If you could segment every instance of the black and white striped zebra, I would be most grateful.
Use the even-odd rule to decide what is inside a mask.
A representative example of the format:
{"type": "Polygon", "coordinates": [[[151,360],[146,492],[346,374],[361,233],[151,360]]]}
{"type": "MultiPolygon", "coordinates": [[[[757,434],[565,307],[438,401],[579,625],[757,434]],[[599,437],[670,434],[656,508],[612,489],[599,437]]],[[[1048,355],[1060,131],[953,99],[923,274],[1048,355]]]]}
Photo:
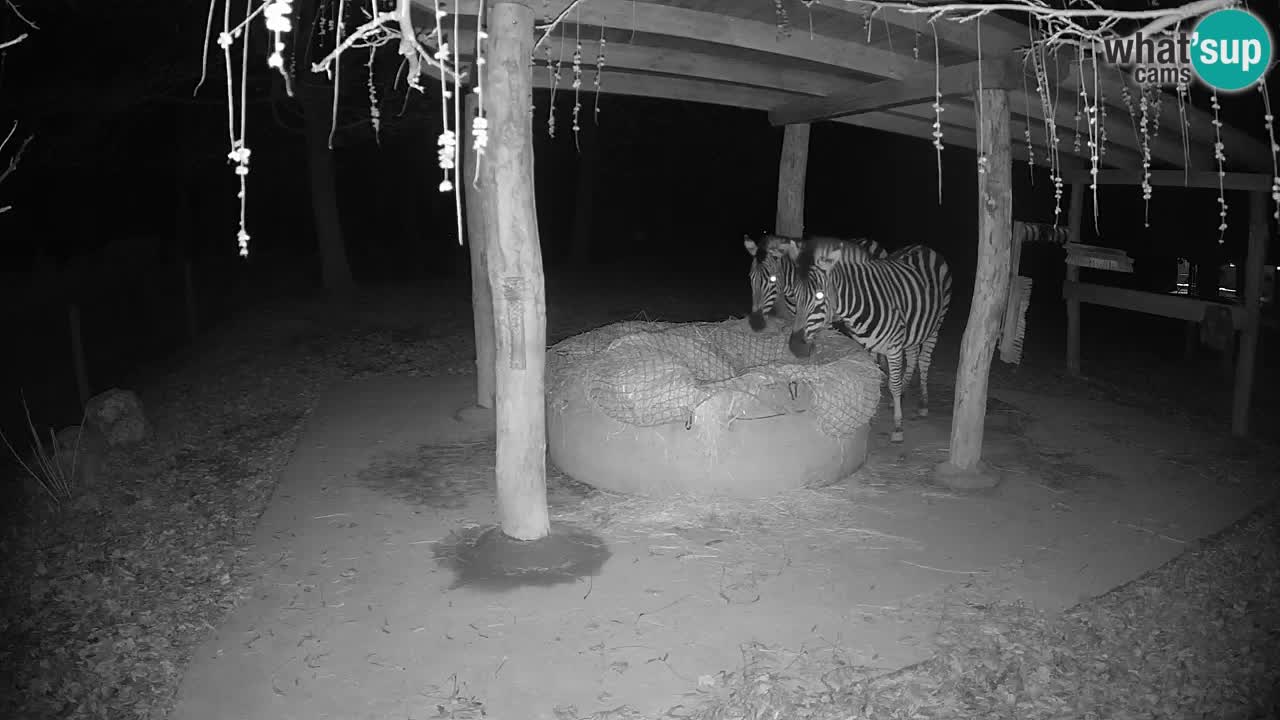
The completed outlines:
{"type": "Polygon", "coordinates": [[[864,238],[847,240],[816,235],[807,239],[790,238],[766,232],[758,243],[749,236],[744,236],[744,246],[753,259],[749,272],[749,281],[752,292],[752,308],[748,317],[750,326],[754,331],[762,331],[765,326],[764,316],[775,312],[780,295],[790,313],[794,314],[796,305],[797,259],[807,242],[851,244],[863,248],[863,253],[849,253],[849,259],[866,258],[883,258],[888,256],[888,252],[872,239],[864,238]]]}
{"type": "Polygon", "coordinates": [[[938,335],[949,308],[952,286],[952,276],[944,257],[924,245],[911,245],[883,259],[862,258],[852,263],[844,256],[859,249],[832,243],[810,243],[797,262],[796,314],[789,345],[796,357],[809,356],[814,335],[825,325],[842,322],[853,336],[870,352],[886,355],[894,415],[893,442],[903,441],[901,396],[903,388],[910,380],[914,367],[920,370],[920,416],[928,415],[927,376],[938,335]]]}

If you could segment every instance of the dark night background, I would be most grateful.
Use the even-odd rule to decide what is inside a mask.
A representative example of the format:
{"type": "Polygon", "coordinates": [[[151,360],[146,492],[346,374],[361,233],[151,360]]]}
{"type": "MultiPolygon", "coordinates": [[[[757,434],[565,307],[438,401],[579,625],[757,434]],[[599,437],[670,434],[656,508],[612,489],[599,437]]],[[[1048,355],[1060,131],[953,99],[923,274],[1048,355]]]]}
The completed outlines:
{"type": "MultiPolygon", "coordinates": [[[[301,103],[285,97],[258,54],[251,62],[247,116],[252,157],[248,212],[252,254],[247,262],[236,256],[236,179],[229,165],[225,78],[221,55],[213,45],[205,86],[195,95],[206,6],[203,2],[91,2],[47,0],[22,7],[41,30],[5,53],[0,84],[0,118],[20,120],[17,138],[36,133],[18,169],[0,187],[0,200],[14,208],[0,217],[8,368],[0,392],[0,429],[21,438],[18,390],[23,388],[38,426],[75,424],[79,412],[67,330],[67,303],[78,302],[82,311],[92,393],[129,383],[129,378],[184,347],[182,257],[191,259],[204,330],[271,297],[318,293],[320,278],[301,103]]],[[[744,313],[749,299],[741,235],[772,229],[781,132],[758,111],[604,95],[592,169],[592,247],[587,268],[641,266],[708,286],[708,292],[740,292],[744,313]]],[[[363,61],[343,64],[350,88],[335,156],[341,226],[357,283],[448,287],[468,293],[466,254],[456,238],[452,195],[437,192],[438,85],[408,100],[401,121],[391,122],[404,98],[391,84],[394,61],[379,76],[386,127],[378,144],[367,121],[363,61]]],[[[943,155],[943,197],[938,202],[935,153],[925,140],[828,123],[813,128],[807,190],[806,230],[817,233],[871,236],[891,247],[923,241],[945,254],[958,278],[949,327],[963,323],[971,290],[977,220],[973,151],[952,146],[943,155]]],[[[1171,284],[1174,257],[1218,253],[1216,192],[1156,188],[1149,229],[1143,229],[1140,189],[1117,187],[1102,192],[1101,240],[1087,222],[1084,241],[1126,248],[1139,260],[1136,277],[1109,275],[1107,282],[1136,282],[1157,290],[1171,284]]],[[[572,100],[564,90],[557,96],[558,131],[554,139],[547,136],[548,93],[536,93],[535,140],[539,230],[549,279],[574,271],[570,253],[582,161],[568,128],[572,100]]],[[[1046,170],[1014,164],[1014,219],[1048,222],[1053,220],[1053,190],[1046,170]]],[[[1037,305],[1060,309],[1061,250],[1031,248],[1024,253],[1025,271],[1037,277],[1037,305]]],[[[1261,96],[1253,92],[1224,99],[1224,120],[1262,137],[1261,96]]],[[[1243,197],[1229,197],[1232,215],[1223,258],[1243,260],[1247,207],[1243,197]]],[[[4,12],[0,37],[12,37],[24,27],[4,12]]],[[[1108,311],[1116,325],[1140,316],[1108,311]]]]}

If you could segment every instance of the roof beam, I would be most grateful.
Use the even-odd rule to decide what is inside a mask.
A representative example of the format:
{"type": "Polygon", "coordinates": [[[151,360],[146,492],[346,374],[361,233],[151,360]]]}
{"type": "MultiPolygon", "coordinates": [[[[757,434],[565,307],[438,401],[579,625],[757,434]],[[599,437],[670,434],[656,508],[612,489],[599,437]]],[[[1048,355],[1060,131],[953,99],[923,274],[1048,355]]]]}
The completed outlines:
{"type": "MultiPolygon", "coordinates": [[[[939,40],[957,47],[967,48],[977,54],[979,33],[977,25],[981,24],[982,52],[983,56],[1002,54],[1030,44],[1030,37],[1025,28],[1020,28],[1017,23],[998,16],[988,15],[979,20],[961,23],[949,20],[940,20],[934,24],[929,22],[930,14],[926,12],[910,13],[894,9],[883,8],[875,11],[874,18],[930,36],[936,35],[939,40]]],[[[813,3],[831,10],[863,15],[873,10],[874,6],[858,0],[817,0],[813,3]]]]}
{"type": "MultiPolygon", "coordinates": [[[[823,95],[856,81],[834,74],[791,68],[739,59],[673,49],[609,41],[606,47],[606,64],[601,83],[607,86],[613,73],[620,69],[625,69],[730,83],[737,85],[788,90],[804,94],[823,95]]],[[[583,92],[593,91],[592,80],[595,74],[594,59],[600,51],[599,41],[583,39],[581,43],[583,56],[582,68],[583,92]]],[[[550,49],[552,57],[571,57],[576,44],[575,39],[552,37],[543,45],[550,49]]],[[[464,63],[472,62],[475,43],[474,31],[463,29],[460,34],[464,63]]],[[[569,87],[573,79],[562,78],[561,87],[569,87]]]]}
{"type": "MultiPolygon", "coordinates": [[[[932,66],[907,56],[861,43],[816,35],[780,36],[774,24],[755,21],[661,4],[628,0],[590,0],[575,9],[571,19],[580,25],[591,25],[674,37],[696,42],[729,46],[814,62],[875,77],[900,79],[918,73],[932,66]]],[[[455,13],[475,16],[481,0],[457,0],[455,13]]],[[[553,0],[547,8],[548,14],[557,15],[570,0],[553,0]]],[[[427,0],[414,0],[419,6],[428,6],[427,0]]]]}
{"type": "Polygon", "coordinates": [[[796,100],[772,110],[769,115],[770,121],[775,126],[796,123],[807,123],[890,109],[933,101],[939,92],[944,98],[970,95],[982,87],[989,89],[1014,89],[1022,86],[1025,72],[1021,62],[1011,56],[1001,56],[925,72],[902,80],[887,80],[820,98],[796,100]]]}
{"type": "MultiPolygon", "coordinates": [[[[1228,172],[1220,178],[1216,171],[1185,172],[1181,170],[1152,170],[1147,180],[1151,186],[1196,188],[1218,190],[1220,181],[1223,190],[1270,191],[1272,184],[1272,176],[1261,173],[1228,172]]],[[[1143,175],[1142,171],[1120,170],[1100,170],[1095,178],[1098,185],[1126,185],[1137,186],[1143,183],[1143,175]]],[[[1064,173],[1064,179],[1068,182],[1091,182],[1090,173],[1086,170],[1064,173]]]]}
{"type": "MultiPolygon", "coordinates": [[[[703,103],[767,111],[771,107],[795,96],[784,91],[731,86],[703,81],[617,72],[607,76],[602,92],[608,95],[624,95],[703,103]]],[[[932,141],[932,115],[925,117],[895,113],[875,113],[839,119],[833,121],[932,141]]],[[[976,149],[976,136],[967,127],[948,135],[944,140],[947,144],[976,149]]],[[[533,86],[540,89],[550,89],[550,81],[543,73],[535,73],[533,86]]],[[[1014,158],[1025,162],[1028,156],[1025,147],[1014,146],[1014,158]]],[[[1070,164],[1071,158],[1063,156],[1064,163],[1070,164]]]]}

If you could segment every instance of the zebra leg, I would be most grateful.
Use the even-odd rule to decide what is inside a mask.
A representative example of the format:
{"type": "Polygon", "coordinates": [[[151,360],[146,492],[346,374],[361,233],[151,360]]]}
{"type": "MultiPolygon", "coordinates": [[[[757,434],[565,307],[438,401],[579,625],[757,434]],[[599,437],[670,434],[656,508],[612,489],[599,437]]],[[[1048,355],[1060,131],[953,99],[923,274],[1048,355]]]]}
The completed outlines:
{"type": "Polygon", "coordinates": [[[918,360],[920,380],[920,400],[919,417],[925,417],[929,414],[928,401],[927,379],[933,353],[937,340],[936,332],[924,340],[921,346],[918,360]]]}
{"type": "Polygon", "coordinates": [[[920,346],[913,346],[904,350],[904,362],[902,388],[905,394],[905,389],[909,386],[918,362],[918,357],[920,353],[920,346]]]}
{"type": "Polygon", "coordinates": [[[900,443],[904,440],[901,402],[904,355],[903,350],[899,349],[887,353],[889,369],[889,384],[893,407],[893,419],[894,425],[890,440],[894,443],[900,443]]]}

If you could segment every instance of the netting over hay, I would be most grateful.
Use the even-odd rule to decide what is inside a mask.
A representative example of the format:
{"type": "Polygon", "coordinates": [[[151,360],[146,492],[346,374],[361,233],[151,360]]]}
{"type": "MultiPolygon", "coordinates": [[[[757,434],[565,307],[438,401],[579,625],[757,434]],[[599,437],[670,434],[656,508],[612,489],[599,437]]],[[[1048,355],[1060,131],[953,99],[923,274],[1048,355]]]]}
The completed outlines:
{"type": "MultiPolygon", "coordinates": [[[[753,333],[741,319],[716,323],[676,323],[629,321],[609,325],[571,337],[551,347],[548,352],[548,402],[563,407],[570,388],[585,387],[587,397],[613,420],[637,426],[653,426],[678,422],[692,423],[697,406],[719,393],[739,393],[758,398],[763,388],[794,383],[806,383],[814,399],[810,411],[819,430],[832,437],[848,437],[872,419],[879,401],[882,372],[872,357],[856,343],[830,330],[819,334],[814,354],[802,360],[794,357],[787,348],[788,327],[753,333]]],[[[778,413],[793,411],[779,406],[778,413]]]]}

